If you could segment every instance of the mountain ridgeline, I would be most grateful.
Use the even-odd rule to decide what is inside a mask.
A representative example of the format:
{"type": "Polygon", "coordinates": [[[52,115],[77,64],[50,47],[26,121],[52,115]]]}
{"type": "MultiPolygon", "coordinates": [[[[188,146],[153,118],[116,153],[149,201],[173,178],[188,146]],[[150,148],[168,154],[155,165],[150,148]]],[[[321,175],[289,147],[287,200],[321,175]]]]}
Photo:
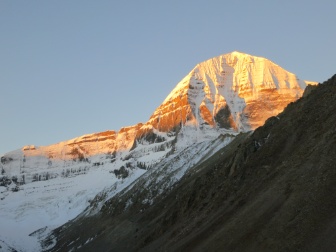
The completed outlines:
{"type": "MultiPolygon", "coordinates": [[[[20,251],[65,251],[74,250],[93,251],[153,251],[204,250],[208,247],[212,250],[240,250],[245,243],[260,250],[263,243],[260,239],[270,231],[264,225],[270,225],[275,210],[279,210],[283,218],[289,217],[298,222],[305,212],[295,212],[300,218],[280,211],[301,196],[292,192],[299,188],[298,184],[302,162],[308,167],[308,174],[321,165],[311,160],[317,152],[322,157],[321,149],[313,144],[322,145],[320,133],[329,130],[325,126],[331,119],[324,118],[326,112],[332,118],[333,108],[327,106],[328,98],[315,98],[327,89],[333,96],[331,84],[316,85],[317,83],[304,81],[267,59],[233,51],[198,64],[177,85],[146,122],[122,128],[118,131],[113,130],[86,135],[48,146],[27,145],[21,149],[10,152],[1,157],[0,194],[1,205],[0,222],[6,227],[0,230],[0,246],[20,251]],[[312,108],[324,105],[324,112],[312,108]],[[293,179],[287,181],[287,173],[293,175],[293,179]],[[7,232],[18,228],[18,224],[20,232],[7,232]],[[325,123],[317,126],[321,118],[325,123]],[[265,221],[263,215],[269,216],[265,221]]],[[[328,131],[329,135],[323,136],[324,141],[332,141],[333,135],[328,131]]],[[[265,246],[266,251],[271,245],[271,240],[265,246]]],[[[281,246],[274,240],[275,246],[281,246]]],[[[302,240],[295,240],[296,244],[302,240]]]]}
{"type": "Polygon", "coordinates": [[[109,131],[85,135],[80,137],[48,146],[39,147],[31,145],[23,147],[20,155],[26,157],[43,156],[52,160],[70,160],[75,159],[79,156],[89,157],[95,155],[128,151],[143,143],[163,142],[168,139],[167,135],[177,134],[183,126],[196,129],[201,134],[206,135],[210,130],[218,134],[226,131],[241,132],[252,130],[264,123],[267,118],[280,113],[287,104],[301,97],[307,82],[298,79],[295,75],[285,70],[267,59],[238,52],[233,52],[206,61],[199,64],[179,83],[155,111],[147,122],[123,128],[118,131],[109,131]]]}
{"type": "Polygon", "coordinates": [[[106,201],[99,212],[91,215],[83,214],[65,225],[55,230],[44,242],[45,247],[53,241],[56,245],[49,251],[67,251],[71,249],[82,251],[269,251],[336,251],[336,236],[334,231],[336,227],[335,198],[334,193],[336,189],[336,75],[329,80],[317,86],[309,86],[302,98],[289,104],[283,112],[266,120],[265,124],[251,133],[241,133],[228,145],[220,149],[209,158],[190,168],[172,189],[162,194],[149,204],[145,200],[150,198],[153,187],[148,187],[144,191],[144,181],[138,180],[131,189],[106,201]]]}

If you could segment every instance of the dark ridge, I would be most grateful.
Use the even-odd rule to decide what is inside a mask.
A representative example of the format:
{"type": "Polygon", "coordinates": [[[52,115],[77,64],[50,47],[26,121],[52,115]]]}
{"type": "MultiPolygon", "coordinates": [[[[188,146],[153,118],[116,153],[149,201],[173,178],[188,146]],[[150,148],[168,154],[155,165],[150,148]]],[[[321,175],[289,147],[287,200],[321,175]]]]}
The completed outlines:
{"type": "Polygon", "coordinates": [[[276,117],[269,118],[263,126],[256,129],[252,134],[248,133],[239,135],[233,142],[206,161],[192,168],[173,189],[165,194],[151,205],[144,206],[140,201],[146,197],[146,191],[131,208],[124,208],[131,196],[126,194],[107,202],[100,213],[89,217],[82,216],[55,230],[47,240],[46,244],[55,238],[57,243],[51,251],[68,251],[73,248],[83,251],[336,251],[336,198],[336,74],[331,79],[313,88],[300,99],[288,105],[284,111],[276,117]]]}

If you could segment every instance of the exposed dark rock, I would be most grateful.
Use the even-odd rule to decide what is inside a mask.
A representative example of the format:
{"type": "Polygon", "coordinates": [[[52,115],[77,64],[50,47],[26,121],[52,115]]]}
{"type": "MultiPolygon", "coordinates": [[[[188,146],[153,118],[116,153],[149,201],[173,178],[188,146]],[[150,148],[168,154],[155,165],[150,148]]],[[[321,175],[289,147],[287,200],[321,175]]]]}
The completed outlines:
{"type": "Polygon", "coordinates": [[[1,158],[1,162],[2,164],[6,164],[14,160],[10,157],[8,157],[2,156],[1,158]]]}
{"type": "Polygon", "coordinates": [[[216,122],[218,123],[219,127],[228,129],[233,128],[237,128],[233,119],[232,118],[231,112],[227,104],[225,107],[218,111],[218,112],[215,117],[216,122]]]}
{"type": "Polygon", "coordinates": [[[311,92],[317,88],[317,85],[308,85],[305,89],[303,94],[302,97],[307,97],[311,92]]]}
{"type": "Polygon", "coordinates": [[[120,179],[120,178],[122,179],[126,179],[124,178],[128,177],[129,173],[127,169],[123,166],[118,169],[115,169],[114,172],[115,176],[120,179]]]}

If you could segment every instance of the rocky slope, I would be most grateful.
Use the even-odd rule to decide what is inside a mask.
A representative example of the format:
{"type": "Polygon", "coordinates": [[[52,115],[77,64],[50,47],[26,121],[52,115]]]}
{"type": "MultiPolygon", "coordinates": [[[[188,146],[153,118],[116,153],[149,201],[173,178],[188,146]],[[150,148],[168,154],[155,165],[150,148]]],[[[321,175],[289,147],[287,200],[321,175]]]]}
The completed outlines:
{"type": "Polygon", "coordinates": [[[76,248],[80,251],[248,251],[332,251],[336,249],[335,237],[336,201],[333,193],[336,189],[336,136],[335,132],[336,118],[336,74],[328,81],[308,90],[304,97],[288,105],[284,111],[275,117],[269,118],[264,125],[253,132],[240,134],[228,145],[217,152],[208,159],[198,163],[178,182],[173,189],[162,195],[149,204],[143,201],[150,195],[151,190],[139,191],[142,185],[140,181],[130,190],[106,201],[99,214],[83,215],[54,231],[45,242],[45,246],[51,241],[57,241],[51,251],[65,251],[76,248]]]}

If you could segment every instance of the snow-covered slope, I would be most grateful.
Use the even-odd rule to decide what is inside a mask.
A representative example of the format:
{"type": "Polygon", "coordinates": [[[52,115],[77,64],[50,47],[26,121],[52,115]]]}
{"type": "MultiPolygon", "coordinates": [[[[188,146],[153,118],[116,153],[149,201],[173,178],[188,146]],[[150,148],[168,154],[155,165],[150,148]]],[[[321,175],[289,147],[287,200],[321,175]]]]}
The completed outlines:
{"type": "Polygon", "coordinates": [[[4,251],[1,241],[18,251],[29,251],[33,252],[41,250],[38,240],[40,239],[52,229],[61,225],[74,218],[88,207],[97,194],[104,190],[108,186],[113,184],[115,189],[114,193],[118,193],[146,171],[139,169],[131,171],[128,177],[123,180],[117,179],[115,175],[109,172],[110,168],[109,164],[105,165],[77,176],[70,176],[66,178],[58,177],[54,179],[21,185],[19,190],[16,192],[9,191],[2,189],[0,208],[0,221],[1,225],[0,234],[0,251],[4,251]]]}
{"type": "Polygon", "coordinates": [[[127,186],[131,187],[140,176],[148,182],[145,186],[154,185],[164,191],[179,179],[189,167],[209,156],[213,148],[222,147],[230,142],[237,133],[254,129],[263,124],[268,117],[278,114],[289,103],[301,97],[306,83],[267,59],[238,52],[233,52],[200,63],[179,83],[155,111],[146,123],[123,128],[118,131],[112,131],[90,134],[52,145],[40,147],[29,145],[1,156],[0,175],[1,200],[0,223],[4,223],[8,230],[4,228],[0,230],[0,241],[8,246],[24,250],[30,244],[31,251],[35,251],[38,246],[36,238],[42,237],[43,231],[28,237],[27,235],[38,229],[58,226],[82,212],[99,192],[103,192],[101,203],[113,196],[127,186]],[[171,182],[167,184],[161,184],[161,180],[171,182]],[[13,231],[20,226],[20,232],[13,231]]]}

